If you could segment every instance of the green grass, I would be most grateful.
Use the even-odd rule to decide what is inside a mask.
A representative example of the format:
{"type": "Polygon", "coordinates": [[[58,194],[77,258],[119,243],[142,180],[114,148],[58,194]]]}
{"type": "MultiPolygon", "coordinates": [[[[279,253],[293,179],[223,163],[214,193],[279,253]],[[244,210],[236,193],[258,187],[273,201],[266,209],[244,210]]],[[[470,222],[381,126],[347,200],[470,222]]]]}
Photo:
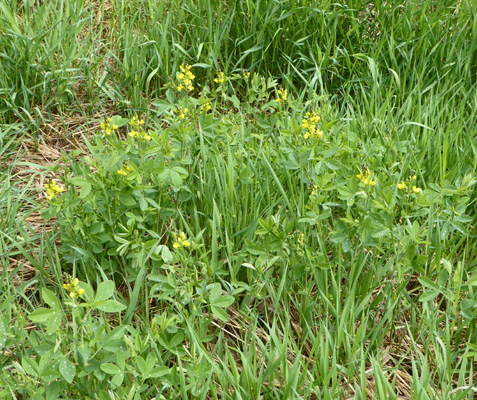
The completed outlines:
{"type": "Polygon", "coordinates": [[[477,5],[470,1],[348,1],[345,6],[331,1],[245,0],[22,1],[4,0],[0,8],[0,398],[183,399],[398,399],[476,399],[477,359],[476,169],[477,165],[477,5]],[[99,133],[103,116],[143,116],[153,138],[136,148],[125,119],[111,137],[99,133]],[[323,139],[303,139],[302,118],[313,109],[320,114],[323,139]],[[195,90],[188,96],[173,90],[181,64],[192,64],[195,90]],[[71,299],[63,287],[66,272],[78,278],[86,297],[71,299]],[[49,203],[42,185],[54,177],[66,190],[49,203]],[[193,246],[174,250],[174,230],[183,231],[193,246]],[[364,186],[356,177],[365,164],[377,186],[364,186]],[[396,185],[401,182],[422,187],[424,193],[408,195],[396,185]],[[64,145],[64,159],[52,161],[47,151],[64,145]],[[288,89],[288,101],[276,103],[279,87],[288,89]],[[231,80],[221,87],[214,79],[220,70],[231,80]],[[212,113],[198,116],[199,107],[209,100],[212,113]],[[115,172],[129,164],[133,174],[123,178],[115,172]],[[179,118],[178,107],[190,109],[184,121],[179,118]],[[413,169],[418,180],[408,182],[413,169]],[[81,150],[69,152],[72,142],[81,150]],[[122,147],[121,136],[131,147],[122,147]]]}

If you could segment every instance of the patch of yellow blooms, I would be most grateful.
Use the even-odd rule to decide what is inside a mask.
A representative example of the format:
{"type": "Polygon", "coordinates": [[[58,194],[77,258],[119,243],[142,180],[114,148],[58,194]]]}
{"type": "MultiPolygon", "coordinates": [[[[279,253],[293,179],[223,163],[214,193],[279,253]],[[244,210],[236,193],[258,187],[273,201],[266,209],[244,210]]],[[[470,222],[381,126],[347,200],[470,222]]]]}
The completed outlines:
{"type": "Polygon", "coordinates": [[[366,186],[374,186],[376,185],[376,181],[371,179],[370,176],[371,175],[369,169],[365,168],[362,172],[356,175],[357,178],[361,180],[362,183],[366,186]]]}
{"type": "Polygon", "coordinates": [[[195,78],[195,74],[194,76],[191,71],[191,66],[186,64],[182,64],[180,67],[181,72],[177,74],[177,78],[180,82],[177,88],[178,91],[182,91],[182,90],[186,89],[190,91],[194,90],[192,83],[195,78]]]}
{"type": "Polygon", "coordinates": [[[136,138],[140,140],[150,141],[153,138],[147,133],[146,133],[142,127],[144,124],[144,120],[138,118],[135,114],[129,122],[129,123],[133,129],[127,134],[132,138],[136,138]]]}
{"type": "Polygon", "coordinates": [[[117,173],[122,176],[127,176],[132,170],[133,169],[129,166],[128,165],[124,165],[123,168],[118,170],[117,173]]]}
{"type": "Polygon", "coordinates": [[[78,289],[77,288],[79,282],[78,278],[76,278],[68,277],[68,282],[64,284],[63,283],[63,288],[67,291],[69,292],[69,296],[70,298],[74,298],[77,296],[82,296],[85,292],[86,291],[82,288],[78,289]]]}
{"type": "Polygon", "coordinates": [[[178,231],[174,233],[174,237],[176,241],[173,245],[174,250],[175,249],[178,249],[182,247],[188,247],[190,246],[190,242],[188,241],[184,232],[180,232],[178,231]]]}
{"type": "MultiPolygon", "coordinates": [[[[397,188],[400,190],[404,190],[407,192],[411,186],[410,183],[409,184],[409,188],[407,184],[403,181],[399,183],[398,182],[397,188]]],[[[414,185],[413,185],[411,190],[409,191],[412,193],[413,193],[417,194],[422,192],[422,190],[421,188],[414,185]]],[[[409,182],[415,181],[417,179],[416,175],[411,172],[411,176],[409,176],[409,182]]]]}
{"type": "Polygon", "coordinates": [[[278,94],[278,98],[277,96],[276,101],[277,103],[282,102],[286,102],[287,100],[287,89],[279,89],[277,90],[278,94]]]}
{"type": "Polygon", "coordinates": [[[209,102],[207,102],[203,104],[200,109],[200,113],[201,115],[204,111],[206,113],[211,110],[212,107],[211,106],[209,102]]]}
{"type": "Polygon", "coordinates": [[[180,119],[185,119],[186,116],[190,109],[186,108],[179,107],[179,108],[175,110],[176,113],[180,119]]]}
{"type": "Polygon", "coordinates": [[[307,112],[305,117],[302,121],[301,127],[305,130],[304,138],[307,139],[311,137],[320,139],[324,133],[318,128],[318,122],[320,121],[320,117],[313,111],[310,112],[307,112]]]}
{"type": "Polygon", "coordinates": [[[218,72],[216,76],[216,78],[214,78],[214,82],[219,83],[221,85],[225,83],[226,82],[226,78],[223,72],[218,72]]]}
{"type": "Polygon", "coordinates": [[[101,122],[100,126],[104,133],[109,136],[113,131],[118,129],[118,125],[117,124],[113,124],[111,118],[107,118],[107,119],[101,122]]]}
{"type": "Polygon", "coordinates": [[[47,191],[48,196],[47,197],[48,200],[51,200],[59,194],[65,190],[65,188],[59,186],[52,180],[51,179],[49,183],[44,185],[47,191]]]}

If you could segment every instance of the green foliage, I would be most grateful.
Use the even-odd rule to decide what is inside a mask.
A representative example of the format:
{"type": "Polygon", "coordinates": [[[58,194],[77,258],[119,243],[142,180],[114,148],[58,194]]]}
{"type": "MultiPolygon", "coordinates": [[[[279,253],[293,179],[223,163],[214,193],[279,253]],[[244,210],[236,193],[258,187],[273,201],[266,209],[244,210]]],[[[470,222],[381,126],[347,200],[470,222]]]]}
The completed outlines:
{"type": "Polygon", "coordinates": [[[389,398],[470,398],[475,395],[477,287],[475,236],[476,184],[475,5],[464,1],[348,2],[344,5],[323,1],[221,1],[211,0],[103,2],[63,1],[38,2],[6,0],[0,4],[0,362],[0,398],[170,399],[389,398]],[[62,148],[63,159],[53,166],[40,166],[18,158],[32,136],[40,153],[52,128],[82,141],[77,149],[62,148]],[[37,212],[52,229],[41,231],[37,212]]]}

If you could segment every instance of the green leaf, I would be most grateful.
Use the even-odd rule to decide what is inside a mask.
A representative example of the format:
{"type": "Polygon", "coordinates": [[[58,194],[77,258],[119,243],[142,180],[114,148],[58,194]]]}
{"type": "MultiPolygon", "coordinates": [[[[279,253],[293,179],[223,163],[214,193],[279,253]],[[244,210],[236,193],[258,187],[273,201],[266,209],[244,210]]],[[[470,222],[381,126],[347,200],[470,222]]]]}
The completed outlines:
{"type": "Polygon", "coordinates": [[[222,289],[220,284],[218,283],[214,283],[216,284],[213,284],[211,289],[210,292],[210,302],[211,304],[215,302],[215,300],[222,296],[222,289]]]}
{"type": "Polygon", "coordinates": [[[40,376],[43,382],[47,382],[48,383],[57,379],[61,376],[60,375],[57,370],[50,368],[51,369],[47,369],[43,370],[40,376]]]}
{"type": "Polygon", "coordinates": [[[433,290],[439,290],[439,287],[433,281],[426,277],[421,276],[417,278],[422,285],[423,286],[433,290]]]}
{"type": "Polygon", "coordinates": [[[212,305],[211,308],[212,312],[216,317],[224,322],[226,322],[230,319],[229,318],[227,314],[224,310],[223,308],[216,307],[212,305]]]}
{"type": "Polygon", "coordinates": [[[93,303],[93,307],[101,311],[113,313],[123,311],[127,307],[115,300],[109,300],[96,306],[93,303]]]}
{"type": "Polygon", "coordinates": [[[222,296],[218,298],[214,300],[213,299],[212,306],[226,308],[233,304],[235,300],[234,297],[230,296],[222,296]]]}
{"type": "Polygon", "coordinates": [[[101,370],[106,373],[112,375],[118,374],[122,372],[120,368],[116,365],[111,363],[105,363],[100,366],[100,368],[101,370]]]}
{"type": "Polygon", "coordinates": [[[73,363],[72,363],[67,359],[65,358],[60,361],[59,366],[59,371],[65,380],[70,384],[72,383],[74,378],[76,374],[76,369],[73,363]]]}
{"type": "Polygon", "coordinates": [[[104,337],[103,342],[103,343],[108,342],[112,340],[122,339],[124,335],[125,326],[118,326],[112,330],[104,337]]]}
{"type": "Polygon", "coordinates": [[[47,308],[40,308],[30,313],[28,317],[31,321],[39,323],[43,323],[48,321],[52,313],[56,312],[52,310],[47,308]]]}
{"type": "Polygon", "coordinates": [[[89,180],[81,177],[72,177],[69,182],[74,185],[77,186],[82,186],[91,185],[89,180]]]}
{"type": "Polygon", "coordinates": [[[158,378],[162,376],[167,375],[170,373],[170,369],[168,367],[164,366],[160,366],[153,369],[152,369],[148,375],[149,378],[158,378]]]}
{"type": "Polygon", "coordinates": [[[152,110],[159,115],[163,114],[165,112],[170,109],[171,109],[171,104],[168,102],[164,100],[160,100],[160,99],[151,104],[157,109],[152,110]]]}
{"type": "Polygon", "coordinates": [[[60,303],[56,295],[50,290],[46,288],[42,288],[41,291],[41,295],[43,300],[52,308],[56,310],[60,310],[60,303]]]}
{"type": "Polygon", "coordinates": [[[142,375],[146,375],[148,372],[148,368],[145,360],[140,356],[138,356],[137,359],[136,363],[139,371],[140,371],[142,375]]]}
{"type": "Polygon", "coordinates": [[[327,256],[321,252],[319,252],[316,257],[317,265],[319,268],[324,270],[330,268],[329,260],[327,256]]]}
{"type": "Polygon", "coordinates": [[[32,359],[24,356],[21,360],[21,364],[26,373],[34,377],[38,377],[39,375],[39,368],[35,360],[32,359]]]}
{"type": "Polygon", "coordinates": [[[119,368],[121,368],[123,371],[125,368],[125,363],[126,361],[125,352],[121,351],[117,351],[116,354],[116,360],[118,364],[119,368]]]}
{"type": "Polygon", "coordinates": [[[136,201],[132,195],[124,191],[123,190],[120,194],[119,198],[120,202],[123,206],[130,207],[132,207],[136,205],[136,201]]]}
{"type": "Polygon", "coordinates": [[[106,164],[106,170],[110,171],[114,169],[117,163],[119,163],[121,160],[121,156],[117,154],[114,154],[110,157],[108,157],[108,160],[106,164]]]}
{"type": "Polygon", "coordinates": [[[83,186],[80,193],[79,198],[84,199],[88,196],[92,189],[92,187],[90,183],[88,183],[83,186]]]}
{"type": "Polygon", "coordinates": [[[341,168],[341,163],[335,160],[333,160],[329,159],[331,160],[326,160],[322,161],[326,164],[326,166],[332,170],[337,170],[341,168]]]}
{"type": "Polygon", "coordinates": [[[475,274],[469,278],[466,282],[466,285],[473,286],[477,286],[477,274],[475,274]]]}
{"type": "Polygon", "coordinates": [[[115,285],[113,281],[108,280],[98,285],[96,296],[94,301],[97,302],[101,300],[106,300],[113,296],[115,289],[115,285]]]}
{"type": "Polygon", "coordinates": [[[47,326],[47,334],[50,335],[54,333],[58,330],[61,325],[61,318],[62,316],[60,312],[55,311],[50,314],[49,320],[47,326]]]}
{"type": "Polygon", "coordinates": [[[440,292],[436,290],[425,291],[419,298],[419,301],[422,302],[430,301],[432,300],[439,295],[440,292]]]}
{"type": "Polygon", "coordinates": [[[113,387],[118,388],[122,385],[124,378],[124,373],[122,372],[119,373],[114,375],[112,379],[111,378],[111,383],[113,387]]]}

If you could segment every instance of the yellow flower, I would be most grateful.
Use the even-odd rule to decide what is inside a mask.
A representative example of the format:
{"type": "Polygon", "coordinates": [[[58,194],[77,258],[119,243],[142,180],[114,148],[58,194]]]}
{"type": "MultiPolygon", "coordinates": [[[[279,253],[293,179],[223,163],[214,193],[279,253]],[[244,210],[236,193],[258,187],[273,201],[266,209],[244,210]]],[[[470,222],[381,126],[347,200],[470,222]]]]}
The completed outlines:
{"type": "Polygon", "coordinates": [[[103,131],[105,134],[109,136],[113,131],[118,129],[120,127],[116,124],[112,124],[112,120],[111,118],[107,118],[107,119],[101,122],[100,127],[103,131]]]}
{"type": "Polygon", "coordinates": [[[211,110],[211,106],[209,102],[207,102],[203,104],[200,109],[200,114],[203,114],[201,113],[209,111],[211,110]]]}
{"type": "Polygon", "coordinates": [[[177,74],[177,78],[179,82],[179,83],[176,87],[178,91],[183,91],[186,87],[191,92],[194,88],[191,82],[195,79],[195,75],[192,74],[191,70],[191,66],[190,66],[186,64],[182,64],[180,67],[180,71],[182,71],[177,74]]]}
{"type": "MultiPolygon", "coordinates": [[[[319,140],[323,136],[323,132],[319,129],[317,125],[321,118],[313,111],[306,113],[305,117],[302,121],[301,127],[305,130],[304,138],[307,139],[310,137],[318,138],[319,140]]],[[[285,94],[285,101],[286,99],[286,92],[285,94]]]]}
{"type": "Polygon", "coordinates": [[[185,119],[186,115],[188,112],[189,111],[188,108],[181,109],[183,108],[179,107],[175,112],[177,113],[179,118],[181,119],[185,119]]]}
{"type": "Polygon", "coordinates": [[[75,292],[70,292],[69,294],[70,298],[74,298],[75,296],[75,292]]]}
{"type": "Polygon", "coordinates": [[[82,295],[86,292],[85,291],[83,288],[81,288],[77,291],[77,295],[81,296],[82,295]]]}
{"type": "Polygon", "coordinates": [[[48,200],[52,200],[54,198],[60,193],[61,193],[66,189],[63,187],[61,187],[56,184],[57,183],[52,180],[51,179],[49,183],[44,185],[45,189],[46,188],[48,196],[47,197],[48,200]]]}
{"type": "Polygon", "coordinates": [[[221,85],[225,83],[226,79],[226,78],[223,72],[217,72],[216,79],[215,77],[214,82],[219,83],[221,85]]]}
{"type": "Polygon", "coordinates": [[[173,248],[175,249],[178,249],[182,247],[188,247],[190,246],[190,242],[188,241],[184,232],[176,232],[175,234],[174,232],[174,237],[176,240],[177,241],[173,244],[173,248]]]}
{"type": "Polygon", "coordinates": [[[250,76],[250,72],[243,72],[243,75],[244,79],[248,79],[250,76]]]}
{"type": "Polygon", "coordinates": [[[397,188],[401,190],[406,189],[407,191],[407,187],[405,183],[406,182],[402,182],[398,184],[397,187],[397,188]]]}
{"type": "Polygon", "coordinates": [[[423,190],[421,188],[414,186],[413,185],[412,192],[415,193],[419,193],[423,190]]]}
{"type": "Polygon", "coordinates": [[[287,100],[287,89],[280,90],[280,89],[277,91],[279,96],[276,100],[278,102],[282,102],[280,101],[286,102],[287,100]]]}
{"type": "Polygon", "coordinates": [[[68,290],[70,285],[65,283],[64,285],[63,283],[63,288],[66,290],[68,290]]]}
{"type": "Polygon", "coordinates": [[[360,179],[362,183],[366,186],[375,186],[376,184],[376,180],[370,179],[371,173],[368,168],[363,168],[363,171],[356,175],[356,178],[360,179]]]}

